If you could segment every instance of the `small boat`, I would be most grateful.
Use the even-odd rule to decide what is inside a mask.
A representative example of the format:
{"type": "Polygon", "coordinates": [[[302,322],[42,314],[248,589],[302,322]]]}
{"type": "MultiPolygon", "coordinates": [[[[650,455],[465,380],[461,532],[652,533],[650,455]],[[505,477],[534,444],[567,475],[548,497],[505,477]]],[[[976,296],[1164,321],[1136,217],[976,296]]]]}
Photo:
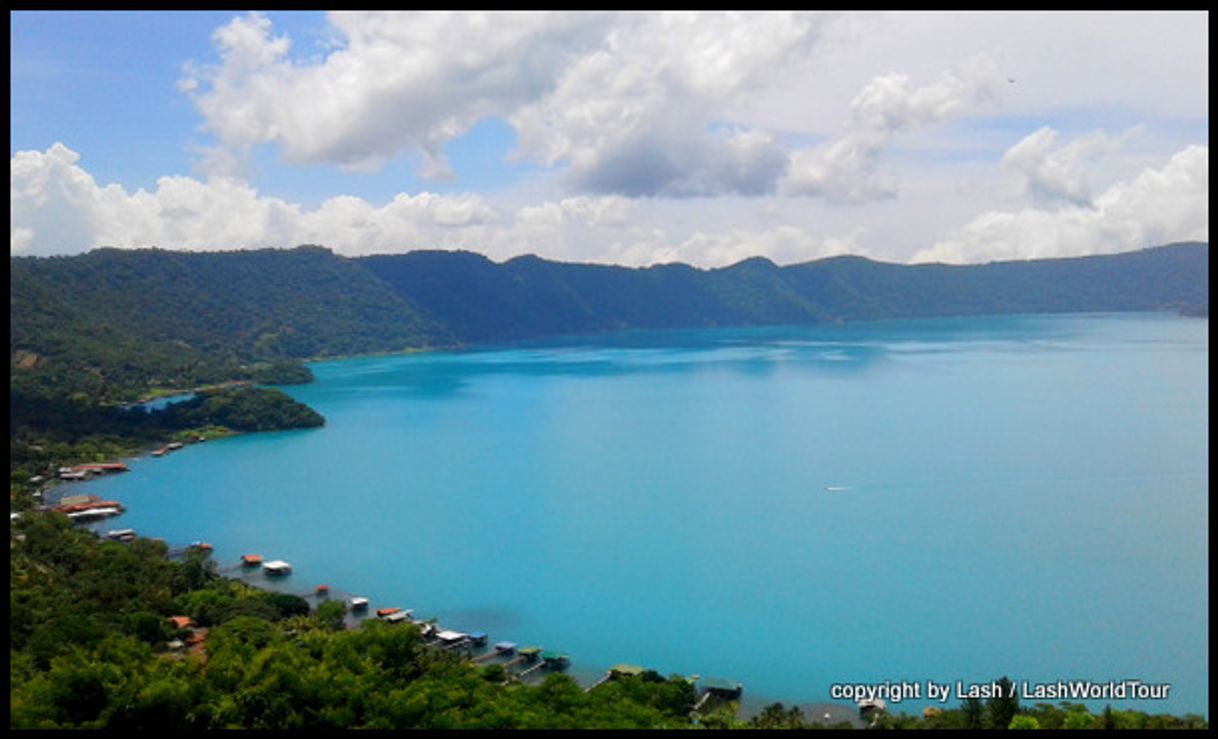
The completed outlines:
{"type": "Polygon", "coordinates": [[[263,570],[268,575],[274,575],[278,576],[290,574],[291,570],[290,564],[281,560],[274,560],[263,564],[263,570]]]}
{"type": "Polygon", "coordinates": [[[398,623],[409,620],[412,612],[408,611],[396,610],[396,611],[387,615],[380,617],[383,622],[390,623],[398,623]]]}
{"type": "Polygon", "coordinates": [[[200,541],[196,541],[191,543],[190,547],[196,549],[200,551],[209,552],[213,550],[213,546],[206,542],[200,541]]]}
{"type": "Polygon", "coordinates": [[[850,487],[846,486],[828,486],[824,489],[829,492],[842,492],[850,490],[850,487]]]}
{"type": "Polygon", "coordinates": [[[377,609],[376,614],[377,618],[383,618],[390,615],[397,613],[401,611],[401,609],[396,607],[389,607],[385,608],[377,609]]]}
{"type": "Polygon", "coordinates": [[[162,447],[150,452],[151,456],[156,457],[160,457],[165,455],[169,450],[167,447],[162,447]]]}
{"type": "Polygon", "coordinates": [[[119,508],[113,507],[99,507],[75,511],[66,513],[67,517],[73,520],[85,520],[97,518],[102,518],[117,515],[121,512],[119,508]]]}
{"type": "Polygon", "coordinates": [[[121,529],[119,530],[112,530],[107,533],[107,538],[118,541],[133,541],[136,537],[136,533],[134,529],[121,529]]]}
{"type": "Polygon", "coordinates": [[[166,447],[167,450],[177,450],[183,448],[183,443],[179,442],[170,442],[166,447]]]}

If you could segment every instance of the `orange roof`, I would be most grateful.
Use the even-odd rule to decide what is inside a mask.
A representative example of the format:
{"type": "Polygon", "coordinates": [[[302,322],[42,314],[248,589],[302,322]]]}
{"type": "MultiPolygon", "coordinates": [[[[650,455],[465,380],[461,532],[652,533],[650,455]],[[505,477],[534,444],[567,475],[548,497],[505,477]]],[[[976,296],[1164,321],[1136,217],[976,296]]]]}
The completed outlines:
{"type": "Polygon", "coordinates": [[[194,627],[194,622],[190,617],[184,616],[170,616],[169,620],[175,627],[180,629],[194,627]]]}
{"type": "Polygon", "coordinates": [[[262,560],[262,556],[257,554],[247,554],[242,556],[242,561],[247,564],[259,564],[262,560]]]}

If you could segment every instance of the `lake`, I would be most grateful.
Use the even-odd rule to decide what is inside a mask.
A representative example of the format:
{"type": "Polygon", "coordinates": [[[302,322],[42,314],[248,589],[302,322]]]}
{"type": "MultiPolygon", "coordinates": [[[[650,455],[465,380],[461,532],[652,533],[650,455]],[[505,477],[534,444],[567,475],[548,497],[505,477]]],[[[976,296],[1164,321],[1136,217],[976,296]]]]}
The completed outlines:
{"type": "MultiPolygon", "coordinates": [[[[280,587],[303,594],[319,584],[439,618],[445,626],[569,653],[574,675],[589,680],[617,662],[741,681],[748,702],[825,702],[832,683],[1085,679],[1171,683],[1168,700],[1093,701],[1090,706],[1208,714],[1208,321],[1163,314],[980,317],[799,327],[628,333],[471,350],[313,363],[316,384],[283,388],[327,417],[322,429],[250,435],[195,445],[165,457],[135,460],[129,474],[69,487],[123,501],[128,513],[97,528],[130,527],[178,546],[206,539],[224,568],[249,551],[291,562],[295,571],[280,587]]],[[[913,699],[892,707],[912,712],[929,703],[913,699]]]]}

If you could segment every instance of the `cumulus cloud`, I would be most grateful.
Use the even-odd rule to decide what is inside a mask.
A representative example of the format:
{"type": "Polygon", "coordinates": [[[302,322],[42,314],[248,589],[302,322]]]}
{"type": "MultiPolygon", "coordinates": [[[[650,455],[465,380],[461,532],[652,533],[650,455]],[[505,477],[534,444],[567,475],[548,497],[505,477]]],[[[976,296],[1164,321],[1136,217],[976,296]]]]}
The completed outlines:
{"type": "Polygon", "coordinates": [[[1089,165],[1096,157],[1116,150],[1125,139],[1138,129],[1132,129],[1117,137],[1108,136],[1102,129],[1068,144],[1054,149],[1058,133],[1046,125],[1024,138],[1007,151],[1002,161],[1003,166],[1021,176],[1027,193],[1035,200],[1043,204],[1054,204],[1062,202],[1083,206],[1091,204],[1090,184],[1087,177],[1089,165]]]}
{"type": "Polygon", "coordinates": [[[878,169],[881,154],[895,136],[901,132],[976,111],[995,98],[1002,77],[994,60],[987,56],[977,56],[928,85],[914,87],[906,74],[889,74],[876,77],[851,102],[849,119],[842,133],[820,147],[793,152],[782,187],[785,194],[822,196],[835,203],[861,203],[895,196],[896,178],[878,169]]]}
{"type": "Polygon", "coordinates": [[[825,19],[816,15],[777,13],[660,13],[617,17],[618,26],[608,33],[603,47],[575,61],[562,75],[552,93],[522,106],[509,117],[518,134],[520,154],[544,164],[570,166],[570,182],[577,190],[631,195],[702,196],[729,192],[758,194],[772,191],[785,166],[786,153],[770,134],[752,129],[714,128],[722,109],[764,87],[775,70],[804,64],[825,19]]]}
{"type": "MultiPolygon", "coordinates": [[[[311,209],[259,193],[245,182],[229,178],[161,177],[154,191],[129,192],[117,184],[101,185],[80,165],[78,153],[57,142],[45,152],[21,151],[12,157],[10,250],[12,255],[71,254],[102,246],[132,248],[156,246],[188,250],[223,250],[320,244],[342,254],[398,253],[418,249],[469,249],[500,260],[527,253],[566,261],[599,262],[639,266],[678,261],[705,267],[723,266],[758,254],[785,264],[856,250],[861,227],[841,237],[826,237],[788,223],[770,223],[758,228],[727,227],[717,231],[704,225],[689,230],[676,230],[663,207],[617,195],[582,195],[509,208],[494,206],[476,194],[400,194],[381,206],[353,196],[336,196],[311,209]]],[[[686,220],[703,225],[701,206],[691,201],[686,202],[686,220]]],[[[721,212],[723,205],[711,203],[704,206],[721,212]]]]}
{"type": "Polygon", "coordinates": [[[206,125],[226,149],[240,152],[256,144],[274,142],[290,162],[328,162],[355,169],[372,169],[404,150],[419,157],[423,172],[435,176],[447,173],[442,146],[484,116],[502,113],[547,92],[569,59],[601,36],[599,14],[470,13],[440,12],[415,13],[331,12],[328,19],[341,38],[341,45],[319,60],[297,61],[289,57],[290,39],[274,35],[270,19],[256,13],[234,19],[212,35],[221,60],[217,66],[188,65],[179,88],[191,96],[206,125]]]}
{"type": "Polygon", "coordinates": [[[302,243],[322,243],[349,254],[464,244],[457,232],[481,229],[498,221],[498,213],[478,195],[400,194],[380,208],[348,195],[331,198],[312,211],[274,197],[263,196],[245,182],[229,178],[212,178],[205,181],[179,176],[160,177],[154,193],[141,189],[131,194],[116,184],[101,186],[78,163],[79,155],[58,142],[45,152],[21,151],[11,159],[11,254],[41,255],[77,253],[98,246],[135,247],[159,246],[192,250],[207,250],[291,246],[302,243]]]}
{"type": "Polygon", "coordinates": [[[1208,147],[1190,146],[1172,156],[1161,168],[1148,168],[1129,180],[1115,184],[1092,201],[1079,204],[1065,198],[1066,205],[1056,208],[1028,208],[1013,212],[993,211],[976,216],[955,234],[914,255],[913,262],[935,261],[961,263],[1113,253],[1182,240],[1208,240],[1208,147]]]}
{"type": "Polygon", "coordinates": [[[726,266],[754,256],[764,256],[779,264],[793,264],[838,255],[858,252],[857,241],[864,231],[860,226],[842,237],[819,237],[799,228],[784,225],[762,230],[734,229],[720,233],[708,233],[698,232],[683,241],[674,251],[678,261],[688,261],[696,254],[700,262],[712,266],[726,266]]]}
{"type": "Polygon", "coordinates": [[[765,88],[775,69],[789,69],[805,61],[824,19],[820,15],[777,13],[355,13],[328,15],[342,43],[319,60],[293,60],[289,38],[274,33],[270,19],[255,13],[235,19],[213,33],[220,64],[187,66],[178,88],[190,97],[220,145],[202,162],[206,172],[229,175],[254,146],[273,142],[289,162],[327,162],[351,169],[374,169],[401,152],[416,157],[421,175],[433,177],[452,175],[443,153],[444,146],[485,117],[500,116],[516,127],[519,157],[569,169],[571,186],[582,192],[680,196],[770,192],[786,167],[786,153],[771,135],[760,131],[716,126],[722,107],[765,88]]]}

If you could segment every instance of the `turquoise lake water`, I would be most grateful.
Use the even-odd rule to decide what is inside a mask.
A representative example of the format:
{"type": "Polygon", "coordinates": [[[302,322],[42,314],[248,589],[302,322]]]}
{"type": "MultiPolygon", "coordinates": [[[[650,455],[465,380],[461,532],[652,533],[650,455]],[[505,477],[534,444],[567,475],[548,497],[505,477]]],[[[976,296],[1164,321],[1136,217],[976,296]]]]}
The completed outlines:
{"type": "MultiPolygon", "coordinates": [[[[961,318],[816,327],[636,333],[478,350],[314,363],[315,385],[283,388],[327,417],[322,429],[250,435],[196,445],[159,459],[135,459],[130,473],[66,488],[122,500],[128,513],[98,525],[163,537],[173,546],[206,539],[225,568],[250,551],[291,562],[295,571],[279,587],[303,594],[317,584],[439,618],[445,626],[568,653],[576,676],[589,679],[618,662],[740,681],[749,701],[824,702],[834,682],[1092,679],[1172,683],[1168,701],[1100,701],[1149,711],[1208,712],[1208,320],[1154,314],[961,318]]],[[[925,700],[895,706],[919,711],[925,700]]]]}

